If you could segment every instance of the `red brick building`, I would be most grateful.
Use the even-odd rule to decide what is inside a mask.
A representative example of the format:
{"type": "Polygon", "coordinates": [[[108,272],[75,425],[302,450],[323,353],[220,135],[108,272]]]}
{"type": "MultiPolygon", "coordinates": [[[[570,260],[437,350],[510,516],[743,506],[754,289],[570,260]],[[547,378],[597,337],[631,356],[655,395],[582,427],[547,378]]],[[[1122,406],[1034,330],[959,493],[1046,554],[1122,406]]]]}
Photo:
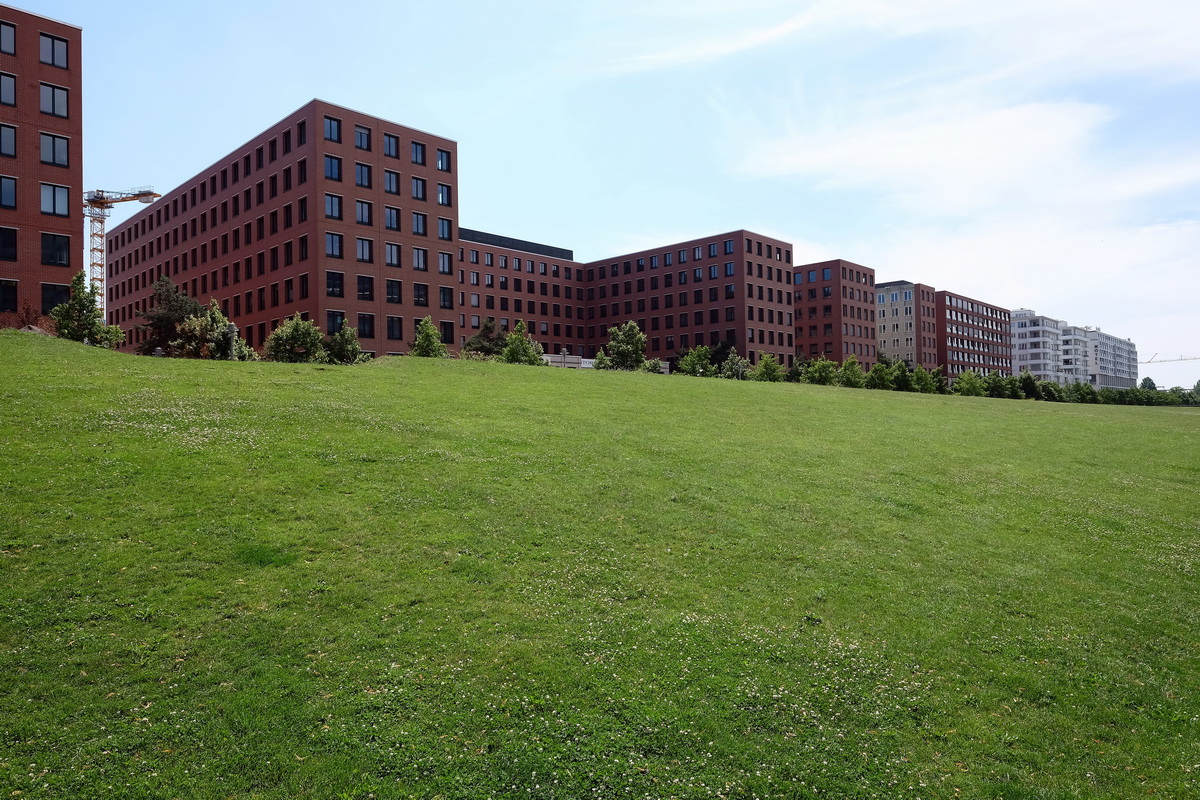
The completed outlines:
{"type": "Polygon", "coordinates": [[[853,354],[865,370],[877,362],[875,327],[876,303],[875,273],[872,269],[840,259],[797,266],[794,275],[795,332],[798,354],[809,359],[825,358],[839,363],[853,354]]]}
{"type": "Polygon", "coordinates": [[[937,344],[937,362],[950,379],[969,369],[983,375],[995,372],[1005,376],[1012,375],[1012,347],[1010,310],[945,291],[937,291],[935,297],[937,344]]]}
{"type": "Polygon", "coordinates": [[[137,345],[139,313],[147,309],[155,280],[166,275],[203,303],[214,297],[250,344],[258,348],[283,319],[299,313],[329,333],[346,324],[355,326],[364,349],[376,354],[405,352],[420,319],[430,316],[447,344],[459,347],[489,315],[502,326],[521,318],[549,353],[582,349],[582,273],[569,251],[458,228],[456,142],[315,99],[108,233],[108,321],[127,330],[127,349],[137,345]]]}
{"type": "Polygon", "coordinates": [[[725,347],[756,363],[761,353],[773,353],[781,364],[790,365],[794,359],[791,274],[792,244],[741,229],[586,263],[586,279],[588,356],[607,341],[607,328],[633,319],[647,335],[647,357],[672,361],[693,346],[725,347]]]}
{"type": "Polygon", "coordinates": [[[82,160],[81,32],[80,28],[0,5],[0,312],[21,310],[26,304],[43,314],[68,298],[72,277],[83,267],[82,208],[82,160]]]}

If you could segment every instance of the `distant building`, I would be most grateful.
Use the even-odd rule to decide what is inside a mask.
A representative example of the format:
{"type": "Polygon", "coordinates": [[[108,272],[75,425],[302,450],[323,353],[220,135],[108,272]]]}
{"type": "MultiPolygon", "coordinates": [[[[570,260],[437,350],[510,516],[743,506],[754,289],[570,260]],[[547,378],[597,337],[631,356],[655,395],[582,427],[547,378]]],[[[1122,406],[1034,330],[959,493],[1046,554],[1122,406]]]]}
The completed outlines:
{"type": "Polygon", "coordinates": [[[1010,310],[947,291],[938,291],[935,296],[936,320],[937,363],[951,380],[968,369],[982,375],[997,373],[1004,376],[1013,375],[1010,310]]]}
{"type": "Polygon", "coordinates": [[[809,359],[823,358],[840,363],[852,354],[865,370],[877,363],[878,346],[876,340],[877,289],[874,270],[845,260],[837,259],[797,266],[794,273],[794,293],[796,348],[798,354],[809,359]]]}
{"type": "Polygon", "coordinates": [[[902,280],[879,283],[876,287],[878,323],[876,331],[878,352],[894,361],[902,361],[912,369],[919,365],[929,371],[939,367],[938,346],[938,320],[937,293],[933,286],[902,280]]]}
{"type": "Polygon", "coordinates": [[[1137,347],[1131,340],[1122,339],[1089,326],[1063,326],[1062,333],[1063,370],[1067,382],[1088,383],[1097,390],[1106,388],[1119,389],[1136,387],[1138,379],[1137,347]]]}
{"type": "Polygon", "coordinates": [[[0,312],[18,311],[26,305],[44,314],[69,297],[71,279],[82,268],[82,227],[83,185],[81,29],[7,6],[0,6],[0,312]]]}
{"type": "MultiPolygon", "coordinates": [[[[1035,313],[1029,309],[1017,309],[1012,312],[1011,323],[1014,351],[1014,367],[1017,372],[1028,371],[1039,379],[1062,385],[1072,382],[1064,370],[1062,346],[1062,330],[1066,326],[1063,321],[1035,313]]],[[[1072,345],[1073,352],[1078,348],[1072,345]]]]}
{"type": "Polygon", "coordinates": [[[692,347],[701,345],[733,351],[755,363],[763,353],[772,353],[780,364],[791,365],[794,360],[794,336],[791,243],[741,229],[598,260],[586,264],[588,355],[594,355],[598,347],[607,341],[607,328],[633,319],[647,336],[647,356],[671,361],[692,347]]]}

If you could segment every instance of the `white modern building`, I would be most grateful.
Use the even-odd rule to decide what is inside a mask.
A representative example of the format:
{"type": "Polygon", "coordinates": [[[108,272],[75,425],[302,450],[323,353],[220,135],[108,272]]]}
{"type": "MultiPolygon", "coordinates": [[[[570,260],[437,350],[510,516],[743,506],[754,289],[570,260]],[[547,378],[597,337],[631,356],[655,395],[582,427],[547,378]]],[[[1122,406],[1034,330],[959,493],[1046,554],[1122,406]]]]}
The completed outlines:
{"type": "Polygon", "coordinates": [[[1095,327],[1070,325],[1063,321],[1040,315],[1029,309],[1019,309],[1012,312],[1014,368],[1017,372],[1027,370],[1040,379],[1063,385],[1079,382],[1089,384],[1097,390],[1107,388],[1120,389],[1136,387],[1138,379],[1137,347],[1131,340],[1118,338],[1095,327]]]}
{"type": "Polygon", "coordinates": [[[1062,330],[1065,325],[1063,321],[1037,314],[1033,310],[1021,308],[1012,311],[1011,321],[1014,373],[1028,371],[1040,379],[1062,385],[1073,382],[1064,371],[1062,348],[1062,330]]]}

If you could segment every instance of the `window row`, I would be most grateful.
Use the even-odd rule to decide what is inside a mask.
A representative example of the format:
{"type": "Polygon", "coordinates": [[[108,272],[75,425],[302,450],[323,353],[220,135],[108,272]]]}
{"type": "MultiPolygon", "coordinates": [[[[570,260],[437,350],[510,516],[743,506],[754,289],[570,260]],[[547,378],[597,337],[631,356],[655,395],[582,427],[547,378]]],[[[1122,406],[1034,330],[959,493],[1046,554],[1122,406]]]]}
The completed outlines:
{"type": "MultiPolygon", "coordinates": [[[[324,140],[336,143],[342,143],[342,119],[326,115],[323,120],[324,140]]],[[[372,148],[372,133],[369,127],[359,124],[354,124],[354,145],[356,149],[370,152],[372,148]]],[[[386,157],[400,158],[400,137],[394,134],[383,133],[383,152],[386,157]]],[[[413,164],[426,165],[426,144],[411,140],[410,147],[410,159],[413,164]]],[[[436,168],[441,171],[449,172],[452,168],[450,151],[438,148],[436,152],[436,168]]]]}
{"type": "MultiPolygon", "coordinates": [[[[41,264],[45,265],[70,267],[71,263],[71,236],[42,232],[41,236],[41,264]]],[[[0,228],[0,261],[18,261],[18,229],[6,228],[0,228]]]]}

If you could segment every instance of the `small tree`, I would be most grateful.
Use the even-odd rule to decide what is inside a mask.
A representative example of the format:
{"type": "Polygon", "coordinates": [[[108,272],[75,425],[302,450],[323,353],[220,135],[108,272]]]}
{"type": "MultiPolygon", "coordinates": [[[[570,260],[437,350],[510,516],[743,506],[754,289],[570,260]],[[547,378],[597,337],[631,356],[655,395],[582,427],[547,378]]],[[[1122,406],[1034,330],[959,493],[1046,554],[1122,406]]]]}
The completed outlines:
{"type": "Polygon", "coordinates": [[[715,371],[711,358],[711,350],[705,345],[697,345],[686,352],[679,360],[675,370],[678,374],[697,377],[711,377],[715,371]]]}
{"type": "Polygon", "coordinates": [[[164,275],[153,284],[153,293],[150,308],[140,314],[146,322],[137,326],[137,330],[145,332],[147,337],[137,345],[137,352],[144,355],[151,355],[159,348],[169,355],[175,355],[172,343],[179,338],[179,328],[187,319],[200,316],[206,309],[198,301],[182,292],[169,277],[164,275]]]}
{"type": "Polygon", "coordinates": [[[1021,372],[1018,378],[1019,387],[1024,398],[1036,400],[1042,399],[1039,387],[1039,379],[1026,369],[1021,372]]]}
{"type": "Polygon", "coordinates": [[[804,377],[805,382],[816,385],[836,385],[838,376],[838,366],[822,356],[816,360],[809,362],[806,367],[804,377]]]}
{"type": "Polygon", "coordinates": [[[323,343],[330,363],[345,365],[352,365],[366,362],[371,360],[371,356],[363,352],[355,329],[344,323],[341,328],[331,336],[323,343]]]}
{"type": "Polygon", "coordinates": [[[441,341],[440,333],[428,315],[419,322],[415,339],[409,351],[409,355],[430,358],[443,358],[448,356],[447,346],[441,341]]]}
{"type": "Polygon", "coordinates": [[[639,371],[654,374],[661,374],[662,370],[662,361],[658,358],[644,360],[639,370],[639,371]]]}
{"type": "Polygon", "coordinates": [[[266,357],[273,361],[288,363],[325,363],[328,357],[323,344],[323,335],[313,322],[302,319],[298,314],[284,320],[280,326],[270,334],[263,346],[266,357]]]}
{"type": "Polygon", "coordinates": [[[764,382],[782,382],[785,372],[783,368],[778,362],[773,353],[760,354],[758,365],[751,369],[748,376],[750,380],[764,382]]]}
{"type": "Polygon", "coordinates": [[[237,333],[236,325],[231,329],[229,320],[224,316],[216,300],[212,299],[209,306],[201,309],[200,313],[186,318],[177,326],[176,338],[170,342],[168,351],[185,358],[224,360],[257,360],[257,355],[237,333]]]}
{"type": "Polygon", "coordinates": [[[735,352],[730,352],[722,364],[718,376],[719,378],[733,380],[746,380],[752,367],[748,359],[742,357],[735,352]]]}
{"type": "Polygon", "coordinates": [[[606,349],[608,359],[612,365],[606,368],[633,371],[641,369],[645,360],[644,356],[647,337],[634,321],[630,320],[620,327],[610,327],[608,331],[609,341],[606,349]]]}
{"type": "Polygon", "coordinates": [[[504,346],[499,356],[499,360],[505,363],[535,366],[542,366],[547,364],[542,357],[543,353],[542,345],[528,336],[524,320],[518,320],[515,327],[506,337],[504,346]]]}
{"type": "Polygon", "coordinates": [[[493,318],[487,316],[482,323],[479,331],[465,342],[462,349],[463,352],[477,353],[482,356],[489,358],[499,357],[507,345],[507,337],[498,329],[493,318]]]}
{"type": "Polygon", "coordinates": [[[936,393],[936,383],[932,375],[923,366],[919,365],[912,371],[912,378],[913,390],[920,393],[936,393]]]}
{"type": "Polygon", "coordinates": [[[904,362],[898,361],[892,365],[894,378],[893,387],[893,391],[915,392],[917,389],[913,380],[913,374],[904,362]]]}
{"type": "Polygon", "coordinates": [[[842,363],[839,369],[839,382],[841,386],[851,388],[863,388],[865,380],[865,375],[854,354],[850,354],[842,363]]]}
{"type": "Polygon", "coordinates": [[[941,365],[929,372],[931,378],[934,384],[934,393],[939,394],[949,394],[949,382],[947,376],[943,373],[941,365]]]}
{"type": "Polygon", "coordinates": [[[1058,384],[1048,381],[1038,381],[1038,391],[1041,399],[1050,402],[1063,402],[1064,400],[1061,388],[1058,384]]]}
{"type": "Polygon", "coordinates": [[[593,362],[593,368],[597,370],[609,370],[613,369],[611,360],[606,353],[603,346],[601,346],[594,357],[593,362]]]}
{"type": "Polygon", "coordinates": [[[72,280],[70,299],[52,309],[49,314],[54,321],[60,337],[111,349],[119,347],[124,341],[124,332],[117,326],[104,325],[103,314],[97,303],[99,291],[87,278],[85,271],[81,270],[72,280]]]}
{"type": "Polygon", "coordinates": [[[865,388],[870,389],[890,391],[894,388],[894,371],[890,362],[881,360],[871,367],[866,376],[864,383],[865,388]]]}
{"type": "Polygon", "coordinates": [[[1068,402],[1088,404],[1093,404],[1098,402],[1097,390],[1088,383],[1077,381],[1067,387],[1064,393],[1065,397],[1068,402]]]}
{"type": "Polygon", "coordinates": [[[986,393],[986,389],[984,381],[980,378],[974,370],[968,369],[956,377],[953,384],[953,390],[955,394],[962,396],[983,397],[986,393]]]}
{"type": "Polygon", "coordinates": [[[1140,381],[1139,388],[1145,391],[1157,391],[1157,386],[1155,381],[1151,377],[1147,376],[1140,381]]]}

